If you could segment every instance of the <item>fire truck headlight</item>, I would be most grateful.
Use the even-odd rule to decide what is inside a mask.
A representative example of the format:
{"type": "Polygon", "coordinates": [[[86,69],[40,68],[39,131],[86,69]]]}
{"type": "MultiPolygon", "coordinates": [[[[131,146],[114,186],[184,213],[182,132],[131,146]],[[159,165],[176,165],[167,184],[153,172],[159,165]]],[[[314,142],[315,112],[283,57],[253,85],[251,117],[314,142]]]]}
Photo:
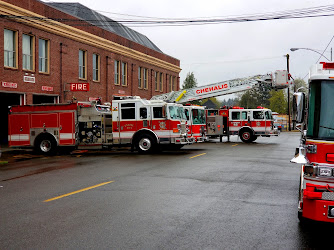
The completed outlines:
{"type": "Polygon", "coordinates": [[[334,208],[333,207],[329,207],[330,216],[333,217],[334,217],[334,208]]]}
{"type": "Polygon", "coordinates": [[[322,176],[327,177],[332,176],[332,168],[328,167],[319,167],[318,170],[318,176],[322,176]]]}

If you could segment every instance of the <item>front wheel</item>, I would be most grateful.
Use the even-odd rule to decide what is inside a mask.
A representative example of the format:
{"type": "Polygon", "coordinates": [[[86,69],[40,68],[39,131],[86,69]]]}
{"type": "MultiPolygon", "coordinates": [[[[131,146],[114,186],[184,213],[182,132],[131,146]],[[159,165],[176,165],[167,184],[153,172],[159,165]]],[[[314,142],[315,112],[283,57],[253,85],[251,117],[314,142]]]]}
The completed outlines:
{"type": "Polygon", "coordinates": [[[243,130],[242,130],[239,136],[240,136],[240,138],[243,142],[248,143],[252,142],[253,140],[253,134],[251,130],[247,129],[243,130]]]}
{"type": "Polygon", "coordinates": [[[146,134],[141,136],[136,140],[136,145],[135,145],[138,152],[143,154],[146,153],[151,153],[155,150],[157,145],[156,140],[150,135],[146,134]]]}

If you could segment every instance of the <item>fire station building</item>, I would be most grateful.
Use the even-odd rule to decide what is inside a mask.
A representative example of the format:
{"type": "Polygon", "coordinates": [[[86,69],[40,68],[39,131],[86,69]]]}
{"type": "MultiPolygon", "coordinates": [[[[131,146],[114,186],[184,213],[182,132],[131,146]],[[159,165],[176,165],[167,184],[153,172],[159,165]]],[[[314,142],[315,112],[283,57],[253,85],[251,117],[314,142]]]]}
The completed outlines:
{"type": "Polygon", "coordinates": [[[99,98],[104,102],[110,102],[115,95],[137,95],[148,99],[155,95],[179,89],[180,61],[163,53],[156,45],[145,36],[105,16],[78,3],[67,3],[43,2],[36,0],[0,0],[0,39],[4,41],[0,43],[1,54],[0,61],[0,115],[1,119],[0,132],[0,145],[7,142],[7,118],[8,106],[15,105],[70,102],[74,98],[79,101],[87,101],[99,98]]]}

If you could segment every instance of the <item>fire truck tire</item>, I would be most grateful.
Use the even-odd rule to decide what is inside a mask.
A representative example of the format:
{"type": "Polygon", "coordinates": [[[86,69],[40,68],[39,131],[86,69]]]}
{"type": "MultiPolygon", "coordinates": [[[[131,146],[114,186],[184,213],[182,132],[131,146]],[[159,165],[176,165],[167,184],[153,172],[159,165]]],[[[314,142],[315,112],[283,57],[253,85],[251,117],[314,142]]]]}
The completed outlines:
{"type": "Polygon", "coordinates": [[[252,138],[252,142],[253,142],[259,137],[257,135],[253,135],[252,138]]]}
{"type": "Polygon", "coordinates": [[[254,140],[252,140],[254,136],[252,131],[249,129],[242,129],[239,133],[240,138],[243,142],[248,143],[252,142],[254,140]]]}
{"type": "Polygon", "coordinates": [[[41,154],[48,154],[46,155],[54,154],[56,150],[57,145],[55,139],[51,137],[53,136],[47,135],[42,135],[37,138],[35,144],[35,151],[41,154]]]}
{"type": "Polygon", "coordinates": [[[147,153],[151,153],[155,151],[157,147],[157,144],[155,139],[150,135],[148,134],[144,134],[140,136],[136,139],[135,145],[138,152],[143,154],[147,153]]]}

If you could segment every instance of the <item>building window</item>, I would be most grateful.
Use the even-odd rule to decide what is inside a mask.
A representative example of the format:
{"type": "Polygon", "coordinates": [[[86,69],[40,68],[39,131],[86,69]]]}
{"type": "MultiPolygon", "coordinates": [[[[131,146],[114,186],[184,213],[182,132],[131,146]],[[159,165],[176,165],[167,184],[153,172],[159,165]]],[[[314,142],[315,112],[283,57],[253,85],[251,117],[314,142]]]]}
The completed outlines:
{"type": "Polygon", "coordinates": [[[142,88],[142,67],[139,67],[138,70],[138,87],[141,88],[142,88]]]}
{"type": "Polygon", "coordinates": [[[143,69],[143,87],[144,89],[148,89],[148,69],[144,68],[143,69]]]}
{"type": "Polygon", "coordinates": [[[121,71],[122,79],[122,86],[127,86],[127,63],[123,62],[122,63],[122,73],[121,71]]]}
{"type": "Polygon", "coordinates": [[[23,69],[26,70],[31,70],[31,72],[34,68],[33,67],[33,36],[23,34],[22,39],[22,45],[23,63],[23,69]]]}
{"type": "Polygon", "coordinates": [[[120,61],[115,60],[114,67],[114,81],[115,85],[119,85],[120,83],[120,61]]]}
{"type": "Polygon", "coordinates": [[[39,72],[46,73],[48,73],[49,68],[48,64],[49,66],[49,42],[48,40],[40,39],[39,40],[39,72]]]}
{"type": "Polygon", "coordinates": [[[169,87],[170,91],[173,91],[173,81],[171,80],[173,80],[172,76],[169,76],[169,87]]]}
{"type": "Polygon", "coordinates": [[[17,32],[15,31],[5,29],[4,32],[4,65],[5,67],[9,67],[16,68],[17,66],[17,32]]]}
{"type": "Polygon", "coordinates": [[[86,79],[86,51],[82,50],[79,50],[79,78],[82,79],[86,79]]]}
{"type": "Polygon", "coordinates": [[[154,77],[155,75],[155,91],[159,91],[159,74],[160,76],[159,72],[155,72],[154,77]]]}
{"type": "Polygon", "coordinates": [[[159,86],[160,92],[163,92],[163,73],[160,73],[159,84],[159,86]]]}
{"type": "Polygon", "coordinates": [[[100,56],[97,54],[93,54],[93,81],[98,81],[96,82],[100,81],[100,56]]]}

